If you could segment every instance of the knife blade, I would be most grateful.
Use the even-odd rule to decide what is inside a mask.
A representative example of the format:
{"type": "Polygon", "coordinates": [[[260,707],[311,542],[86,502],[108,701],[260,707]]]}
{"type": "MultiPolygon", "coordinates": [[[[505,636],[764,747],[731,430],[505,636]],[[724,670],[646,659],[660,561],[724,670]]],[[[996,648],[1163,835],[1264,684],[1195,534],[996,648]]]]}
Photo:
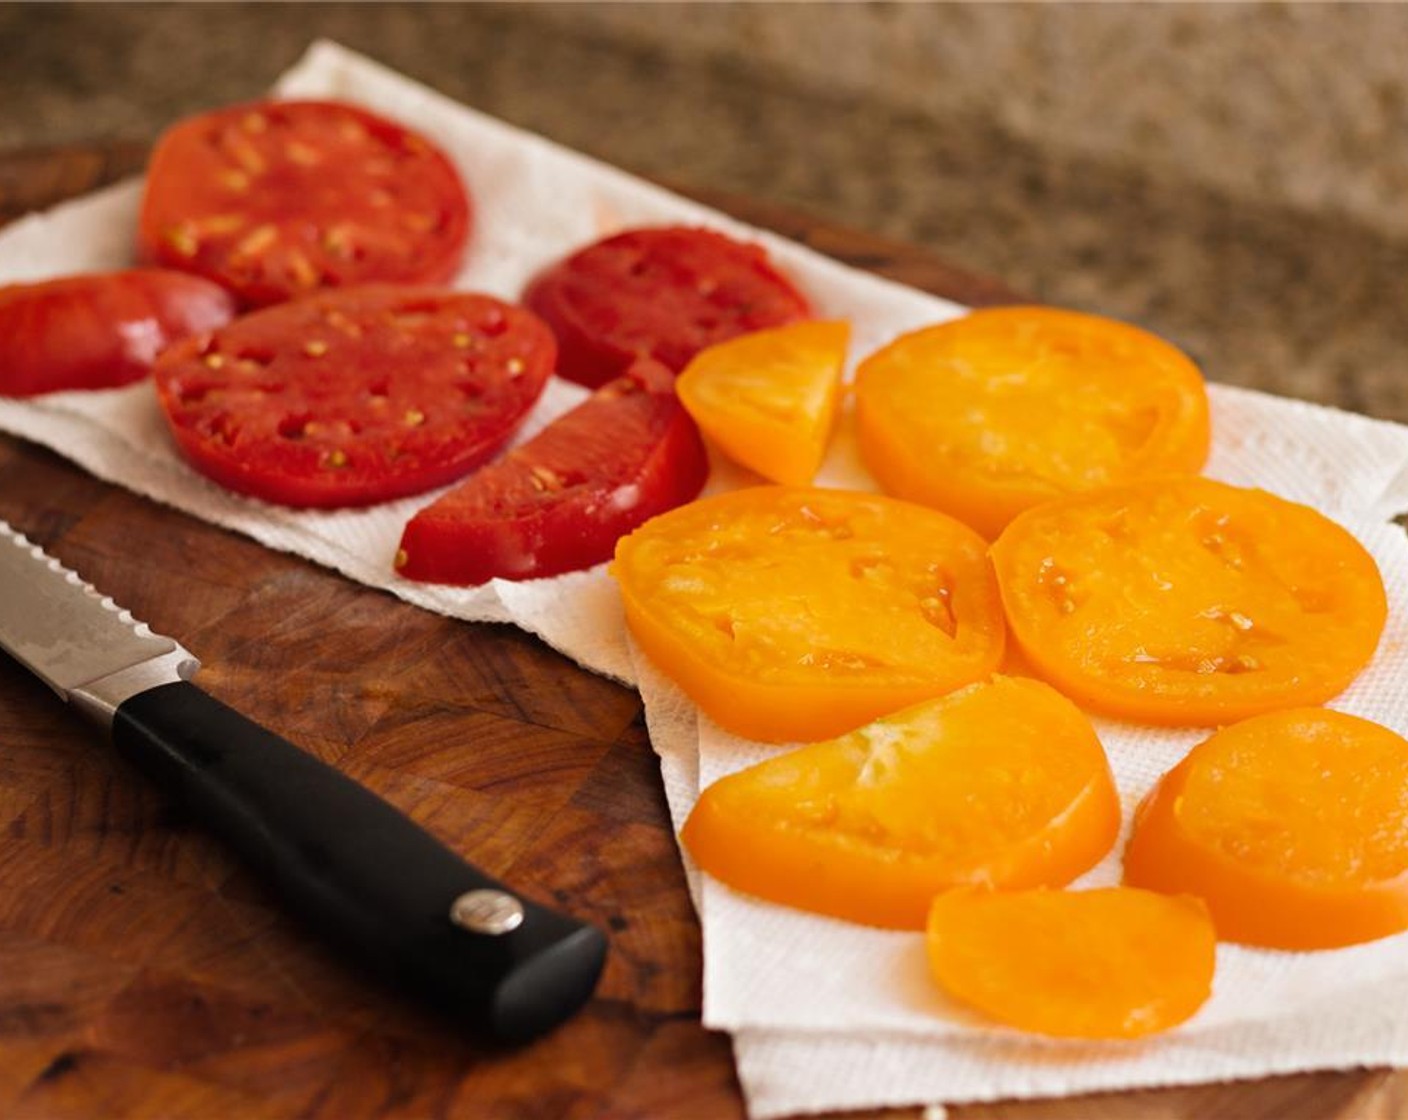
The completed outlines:
{"type": "Polygon", "coordinates": [[[119,751],[265,878],[291,911],[374,970],[484,1034],[508,1043],[530,1040],[566,1019],[591,997],[605,961],[606,939],[599,929],[530,901],[471,865],[365,787],[218,701],[190,682],[200,663],[174,639],[158,635],[0,519],[0,646],[109,736],[119,751]]]}

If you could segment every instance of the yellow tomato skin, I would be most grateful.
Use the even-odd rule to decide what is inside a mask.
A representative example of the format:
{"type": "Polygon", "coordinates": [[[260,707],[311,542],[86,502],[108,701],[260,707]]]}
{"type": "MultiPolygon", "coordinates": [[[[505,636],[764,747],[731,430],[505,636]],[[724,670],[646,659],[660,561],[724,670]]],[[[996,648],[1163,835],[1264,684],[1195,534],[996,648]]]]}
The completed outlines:
{"type": "Polygon", "coordinates": [[[1353,716],[1315,707],[1269,713],[1228,726],[1192,750],[1149,794],[1139,808],[1124,860],[1125,882],[1152,890],[1197,895],[1207,902],[1220,939],[1256,946],[1294,950],[1336,949],[1408,930],[1408,758],[1408,742],[1387,728],[1353,716]]]}
{"type": "Polygon", "coordinates": [[[1067,883],[1104,857],[1119,834],[1120,807],[1103,750],[1086,716],[1044,683],[998,677],[895,713],[837,739],[810,744],[726,777],[705,789],[682,830],[681,839],[702,870],[740,891],[797,908],[882,928],[922,929],[935,894],[966,884],[1006,889],[1067,883]]]}
{"type": "Polygon", "coordinates": [[[864,360],[857,369],[855,392],[858,442],[865,464],[887,492],[948,512],[993,540],[1019,512],[1052,499],[1158,474],[1195,473],[1203,467],[1210,447],[1210,420],[1205,386],[1198,368],[1174,346],[1143,330],[1111,319],[1052,308],[1006,307],[983,310],[905,335],[864,360]]]}
{"type": "Polygon", "coordinates": [[[943,514],[881,496],[814,488],[756,487],[707,498],[656,518],[620,541],[611,570],[620,587],[627,626],[641,650],[722,728],[747,738],[768,742],[809,741],[843,733],[883,714],[986,677],[1000,664],[1005,638],[1000,602],[984,542],[971,530],[943,514]]]}
{"type": "Polygon", "coordinates": [[[939,986],[959,1001],[1010,1027],[1054,1037],[1090,1039],[1134,1039],[1167,1030],[1190,1018],[1210,997],[1216,961],[1214,930],[1205,906],[1195,897],[1173,897],[1128,887],[1081,891],[1035,890],[1009,893],[956,890],[934,899],[926,939],[931,972],[939,986]]]}
{"type": "Polygon", "coordinates": [[[810,484],[823,460],[833,427],[850,333],[849,324],[843,321],[809,321],[752,333],[712,346],[695,356],[678,377],[675,388],[683,404],[709,440],[733,460],[774,482],[790,485],[810,484]]]}

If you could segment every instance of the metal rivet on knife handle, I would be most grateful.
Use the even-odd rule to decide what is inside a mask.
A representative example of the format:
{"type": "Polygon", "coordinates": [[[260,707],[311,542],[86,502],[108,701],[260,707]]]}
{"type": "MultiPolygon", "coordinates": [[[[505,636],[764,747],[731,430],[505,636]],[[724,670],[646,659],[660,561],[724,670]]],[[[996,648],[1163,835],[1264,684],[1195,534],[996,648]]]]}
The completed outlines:
{"type": "Polygon", "coordinates": [[[450,910],[451,921],[461,928],[471,932],[494,936],[505,934],[517,928],[524,920],[524,908],[519,900],[506,892],[490,889],[468,891],[455,899],[450,910]]]}

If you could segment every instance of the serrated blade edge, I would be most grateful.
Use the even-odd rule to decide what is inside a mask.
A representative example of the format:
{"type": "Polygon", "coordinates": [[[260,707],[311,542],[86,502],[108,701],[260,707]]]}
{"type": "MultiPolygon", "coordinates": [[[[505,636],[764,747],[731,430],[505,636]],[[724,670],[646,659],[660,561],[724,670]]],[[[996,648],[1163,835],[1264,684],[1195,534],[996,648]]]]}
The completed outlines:
{"type": "Polygon", "coordinates": [[[159,634],[52,557],[4,521],[0,519],[0,648],[30,669],[66,701],[85,686],[148,662],[179,654],[190,657],[174,640],[159,634]]]}

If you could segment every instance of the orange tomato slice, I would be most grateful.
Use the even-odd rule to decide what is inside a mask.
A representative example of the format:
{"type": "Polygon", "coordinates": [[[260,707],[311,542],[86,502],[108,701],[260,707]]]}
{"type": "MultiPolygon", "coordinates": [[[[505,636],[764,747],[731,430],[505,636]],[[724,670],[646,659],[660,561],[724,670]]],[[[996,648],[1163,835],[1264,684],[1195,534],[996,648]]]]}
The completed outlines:
{"type": "Polygon", "coordinates": [[[619,542],[612,571],[620,585],[628,627],[641,649],[719,725],[741,736],[764,741],[818,740],[845,732],[877,717],[987,676],[1001,660],[1005,636],[1001,607],[984,542],[969,528],[935,511],[875,495],[809,488],[757,487],[715,496],[656,517],[619,542]]]}
{"type": "Polygon", "coordinates": [[[837,739],[809,745],[723,778],[703,791],[680,836],[700,867],[734,888],[782,904],[879,927],[922,929],[934,894],[965,884],[1017,887],[1064,884],[1096,863],[1114,845],[1121,814],[1105,754],[1088,720],[1074,705],[1043,683],[998,677],[884,718],[837,739]]]}
{"type": "Polygon", "coordinates": [[[850,332],[849,324],[842,321],[806,322],[755,332],[710,347],[694,357],[677,379],[676,390],[684,406],[708,438],[736,462],[776,482],[793,485],[809,484],[820,466],[832,431],[850,332]]]}
{"type": "Polygon", "coordinates": [[[998,1021],[1022,1030],[1060,1037],[1092,1039],[1132,1039],[1168,1029],[1190,1018],[1210,996],[1215,964],[1215,934],[1205,906],[1196,898],[1172,897],[1128,887],[1083,891],[1039,890],[1015,893],[950,892],[934,900],[926,933],[931,973],[948,995],[998,1021]]]}
{"type": "Polygon", "coordinates": [[[1329,948],[1371,940],[1408,929],[1408,742],[1390,730],[1361,718],[1311,707],[1272,713],[1226,727],[1198,746],[1162,780],[1141,806],[1125,858],[1125,881],[1155,890],[1196,894],[1207,901],[1220,938],[1248,944],[1289,949],[1329,948]]]}
{"type": "Polygon", "coordinates": [[[1279,708],[1323,702],[1340,692],[1372,658],[1387,615],[1385,593],[1376,562],[1348,531],[1309,508],[1258,490],[1241,489],[1193,476],[1148,481],[1050,503],[1017,517],[991,549],[1013,637],[1037,673],[1079,703],[1131,720],[1176,725],[1216,724],[1279,708]]]}
{"type": "Polygon", "coordinates": [[[1199,369],[1176,347],[1136,327],[1094,315],[1037,307],[987,309],[903,336],[859,364],[855,390],[859,447],[865,463],[887,492],[944,510],[992,538],[1019,512],[1053,498],[1121,483],[1155,474],[1198,472],[1207,458],[1210,436],[1207,394],[1199,369]]]}

